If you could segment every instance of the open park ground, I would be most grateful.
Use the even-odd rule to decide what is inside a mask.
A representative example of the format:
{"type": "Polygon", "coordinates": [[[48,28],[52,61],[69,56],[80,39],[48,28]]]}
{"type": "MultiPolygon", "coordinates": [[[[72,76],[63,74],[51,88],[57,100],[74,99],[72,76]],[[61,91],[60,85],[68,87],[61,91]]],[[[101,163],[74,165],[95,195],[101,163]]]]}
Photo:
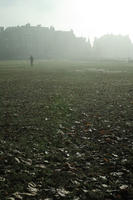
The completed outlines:
{"type": "Polygon", "coordinates": [[[1,61],[0,64],[0,200],[16,200],[20,199],[29,200],[60,200],[64,199],[69,200],[129,200],[133,199],[133,63],[110,61],[70,62],[66,61],[35,61],[34,66],[30,67],[29,63],[25,61],[1,61]]]}

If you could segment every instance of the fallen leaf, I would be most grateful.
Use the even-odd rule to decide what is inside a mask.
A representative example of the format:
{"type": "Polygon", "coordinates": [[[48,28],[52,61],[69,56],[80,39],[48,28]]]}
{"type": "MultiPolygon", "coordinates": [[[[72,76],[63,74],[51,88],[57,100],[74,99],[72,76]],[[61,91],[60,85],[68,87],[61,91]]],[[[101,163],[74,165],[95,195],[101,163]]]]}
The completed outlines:
{"type": "Polygon", "coordinates": [[[60,196],[64,197],[70,193],[70,192],[64,189],[65,188],[60,188],[58,189],[57,190],[57,191],[60,196]]]}
{"type": "Polygon", "coordinates": [[[45,169],[47,167],[43,164],[39,164],[35,165],[36,168],[40,168],[45,169]]]}
{"type": "Polygon", "coordinates": [[[106,162],[108,162],[110,161],[106,158],[104,158],[105,163],[106,162]]]}
{"type": "Polygon", "coordinates": [[[15,161],[18,163],[20,163],[20,160],[16,157],[15,156],[15,161]]]}
{"type": "Polygon", "coordinates": [[[88,127],[92,126],[90,125],[92,124],[88,122],[86,125],[88,127]]]}
{"type": "Polygon", "coordinates": [[[122,190],[124,190],[128,189],[128,185],[124,185],[120,186],[121,191],[122,190]]]}
{"type": "Polygon", "coordinates": [[[19,192],[16,192],[12,195],[18,199],[22,200],[23,198],[20,194],[19,192]]]}

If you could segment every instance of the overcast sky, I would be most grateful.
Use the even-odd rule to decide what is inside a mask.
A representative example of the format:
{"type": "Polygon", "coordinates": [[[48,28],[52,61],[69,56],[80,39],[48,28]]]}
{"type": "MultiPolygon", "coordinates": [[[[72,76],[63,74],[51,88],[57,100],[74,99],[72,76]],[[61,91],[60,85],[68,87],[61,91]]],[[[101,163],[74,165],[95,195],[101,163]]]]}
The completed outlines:
{"type": "Polygon", "coordinates": [[[73,29],[75,34],[79,36],[90,37],[91,39],[96,36],[100,36],[107,33],[122,34],[124,35],[129,34],[133,40],[133,0],[0,0],[0,26],[10,26],[23,25],[27,23],[31,23],[33,25],[41,24],[44,26],[51,26],[51,25],[55,27],[55,29],[68,30],[73,29]]]}

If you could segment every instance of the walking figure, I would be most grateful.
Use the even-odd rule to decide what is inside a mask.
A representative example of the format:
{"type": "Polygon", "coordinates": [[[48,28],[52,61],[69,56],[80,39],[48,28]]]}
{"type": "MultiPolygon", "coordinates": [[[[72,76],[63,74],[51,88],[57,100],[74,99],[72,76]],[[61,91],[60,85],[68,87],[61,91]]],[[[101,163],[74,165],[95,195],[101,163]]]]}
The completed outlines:
{"type": "Polygon", "coordinates": [[[30,56],[30,63],[32,67],[33,65],[34,60],[33,56],[30,56]]]}

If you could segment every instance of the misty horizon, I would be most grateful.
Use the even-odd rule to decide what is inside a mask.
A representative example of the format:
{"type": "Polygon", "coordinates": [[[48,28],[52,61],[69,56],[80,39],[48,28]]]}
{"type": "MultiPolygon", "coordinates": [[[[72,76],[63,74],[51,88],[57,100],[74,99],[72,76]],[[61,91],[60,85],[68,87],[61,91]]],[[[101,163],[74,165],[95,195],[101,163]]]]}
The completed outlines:
{"type": "Polygon", "coordinates": [[[98,59],[124,59],[128,60],[129,58],[133,59],[133,44],[128,36],[119,35],[107,34],[95,39],[92,46],[89,39],[87,40],[82,37],[77,37],[73,31],[73,30],[66,31],[56,30],[53,26],[49,27],[44,27],[40,25],[34,26],[27,24],[22,26],[10,27],[5,28],[0,26],[0,59],[26,59],[27,56],[32,55],[36,57],[36,59],[60,59],[79,60],[98,59]]]}
{"type": "Polygon", "coordinates": [[[91,36],[90,38],[88,34],[88,37],[83,36],[79,36],[74,32],[73,28],[71,28],[67,30],[62,29],[58,29],[55,27],[51,25],[49,26],[43,26],[43,25],[39,23],[35,24],[35,25],[28,22],[25,24],[21,24],[6,26],[7,25],[0,26],[0,28],[4,28],[5,31],[6,29],[10,28],[23,27],[29,24],[31,27],[42,27],[50,29],[51,27],[55,29],[55,31],[59,31],[66,32],[72,31],[76,37],[84,38],[86,41],[90,40],[90,43],[92,47],[93,47],[93,46],[95,39],[98,39],[106,35],[111,35],[118,36],[129,37],[132,43],[133,43],[133,41],[129,34],[120,34],[106,33],[100,36],[95,36],[95,37],[91,39],[91,36]]]}
{"type": "Polygon", "coordinates": [[[45,26],[40,23],[34,24],[32,24],[28,22],[25,24],[21,24],[6,26],[7,25],[0,26],[0,28],[4,28],[5,31],[6,29],[10,28],[23,27],[27,25],[28,24],[32,27],[44,27],[50,29],[52,27],[56,30],[54,31],[58,31],[67,32],[72,31],[76,37],[80,37],[85,39],[86,41],[89,40],[90,40],[91,46],[93,46],[95,39],[98,39],[106,35],[111,35],[118,36],[129,37],[132,43],[133,43],[133,39],[131,38],[129,34],[113,34],[112,32],[108,33],[105,33],[99,36],[95,36],[94,38],[89,37],[89,34],[88,37],[78,35],[75,33],[73,28],[71,28],[67,30],[62,29],[58,29],[54,26],[53,25],[47,26],[45,26]]]}

